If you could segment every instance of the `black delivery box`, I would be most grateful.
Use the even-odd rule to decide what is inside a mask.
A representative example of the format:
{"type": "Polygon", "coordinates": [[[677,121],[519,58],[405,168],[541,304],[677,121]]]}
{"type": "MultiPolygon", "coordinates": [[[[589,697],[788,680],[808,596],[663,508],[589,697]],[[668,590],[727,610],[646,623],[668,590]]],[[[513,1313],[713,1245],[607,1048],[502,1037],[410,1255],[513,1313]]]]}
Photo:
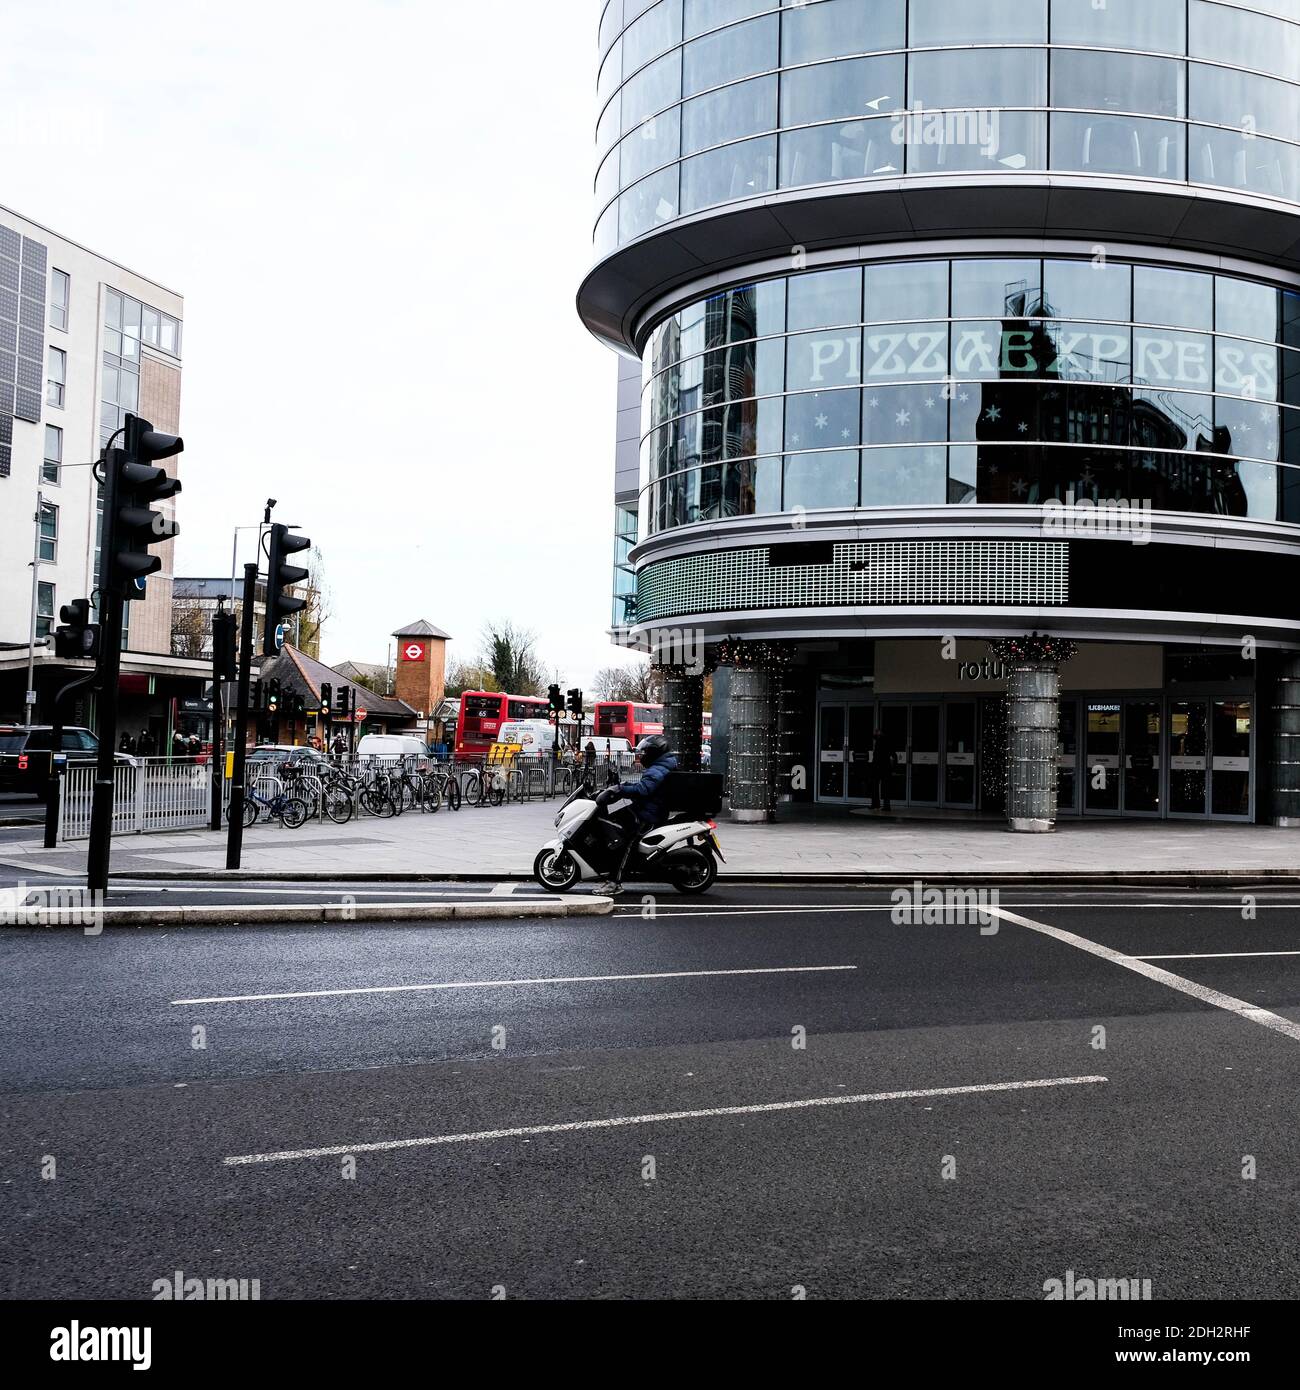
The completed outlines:
{"type": "Polygon", "coordinates": [[[720,813],[724,787],[724,778],[719,774],[697,773],[673,771],[665,781],[666,806],[669,813],[679,813],[701,818],[713,817],[720,813]]]}

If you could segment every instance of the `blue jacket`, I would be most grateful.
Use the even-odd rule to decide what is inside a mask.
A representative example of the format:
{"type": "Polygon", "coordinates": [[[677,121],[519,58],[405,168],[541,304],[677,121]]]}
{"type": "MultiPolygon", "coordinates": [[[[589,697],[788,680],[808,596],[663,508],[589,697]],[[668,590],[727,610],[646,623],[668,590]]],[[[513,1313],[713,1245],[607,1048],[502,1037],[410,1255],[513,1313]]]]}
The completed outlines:
{"type": "Polygon", "coordinates": [[[677,769],[677,762],[673,754],[667,754],[643,772],[642,776],[633,782],[620,783],[620,791],[634,800],[639,822],[644,826],[653,826],[665,818],[666,794],[664,783],[669,774],[677,769]]]}

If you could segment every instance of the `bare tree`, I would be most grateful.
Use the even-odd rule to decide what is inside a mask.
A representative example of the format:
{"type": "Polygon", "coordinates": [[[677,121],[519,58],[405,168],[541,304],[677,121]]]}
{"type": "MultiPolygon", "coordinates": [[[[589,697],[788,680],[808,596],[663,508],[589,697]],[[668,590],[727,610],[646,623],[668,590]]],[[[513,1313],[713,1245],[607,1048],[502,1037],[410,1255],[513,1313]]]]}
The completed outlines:
{"type": "Polygon", "coordinates": [[[174,602],[172,615],[171,650],[174,657],[200,659],[211,653],[210,638],[210,620],[208,612],[198,603],[174,602]]]}
{"type": "Polygon", "coordinates": [[[629,667],[607,667],[597,672],[594,681],[595,693],[599,699],[609,701],[627,701],[643,703],[660,703],[662,698],[662,680],[658,672],[646,662],[629,667]]]}
{"type": "Polygon", "coordinates": [[[454,662],[448,670],[445,685],[445,695],[450,698],[456,698],[468,691],[495,691],[499,689],[491,669],[478,662],[454,662]]]}
{"type": "Polygon", "coordinates": [[[296,646],[307,655],[319,661],[322,630],[325,624],[333,615],[333,594],[328,584],[323,558],[319,548],[314,546],[306,562],[308,577],[295,591],[297,596],[306,599],[306,606],[298,613],[296,646]]]}

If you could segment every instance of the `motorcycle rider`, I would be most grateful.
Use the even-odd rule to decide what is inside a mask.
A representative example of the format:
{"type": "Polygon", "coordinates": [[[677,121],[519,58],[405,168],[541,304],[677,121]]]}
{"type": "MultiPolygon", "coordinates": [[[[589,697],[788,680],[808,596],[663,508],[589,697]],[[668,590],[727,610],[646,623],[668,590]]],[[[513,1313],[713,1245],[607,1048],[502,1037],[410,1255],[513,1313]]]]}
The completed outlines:
{"type": "Polygon", "coordinates": [[[662,821],[666,807],[666,779],[677,767],[677,761],[664,735],[651,735],[642,739],[635,749],[635,759],[643,770],[639,778],[610,788],[601,793],[602,804],[623,798],[631,799],[633,824],[627,826],[627,842],[613,878],[598,890],[616,896],[622,892],[621,878],[632,851],[640,837],[662,821]]]}

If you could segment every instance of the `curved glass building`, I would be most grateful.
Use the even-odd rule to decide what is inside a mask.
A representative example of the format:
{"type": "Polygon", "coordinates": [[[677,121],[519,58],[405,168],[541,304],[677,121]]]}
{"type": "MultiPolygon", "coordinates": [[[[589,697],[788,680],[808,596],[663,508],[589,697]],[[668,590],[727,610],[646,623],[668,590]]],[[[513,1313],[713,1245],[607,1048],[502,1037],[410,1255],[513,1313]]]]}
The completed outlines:
{"type": "Polygon", "coordinates": [[[628,360],[620,387],[616,621],[654,644],[656,631],[693,631],[713,650],[725,640],[784,644],[775,722],[795,795],[852,803],[872,791],[865,750],[882,727],[900,751],[893,798],[907,805],[1002,809],[1006,675],[986,643],[1038,630],[1081,644],[1060,672],[1060,813],[1294,820],[1300,816],[1300,525],[1300,0],[799,0],[609,0],[600,17],[593,268],[578,293],[583,321],[628,360]]]}

